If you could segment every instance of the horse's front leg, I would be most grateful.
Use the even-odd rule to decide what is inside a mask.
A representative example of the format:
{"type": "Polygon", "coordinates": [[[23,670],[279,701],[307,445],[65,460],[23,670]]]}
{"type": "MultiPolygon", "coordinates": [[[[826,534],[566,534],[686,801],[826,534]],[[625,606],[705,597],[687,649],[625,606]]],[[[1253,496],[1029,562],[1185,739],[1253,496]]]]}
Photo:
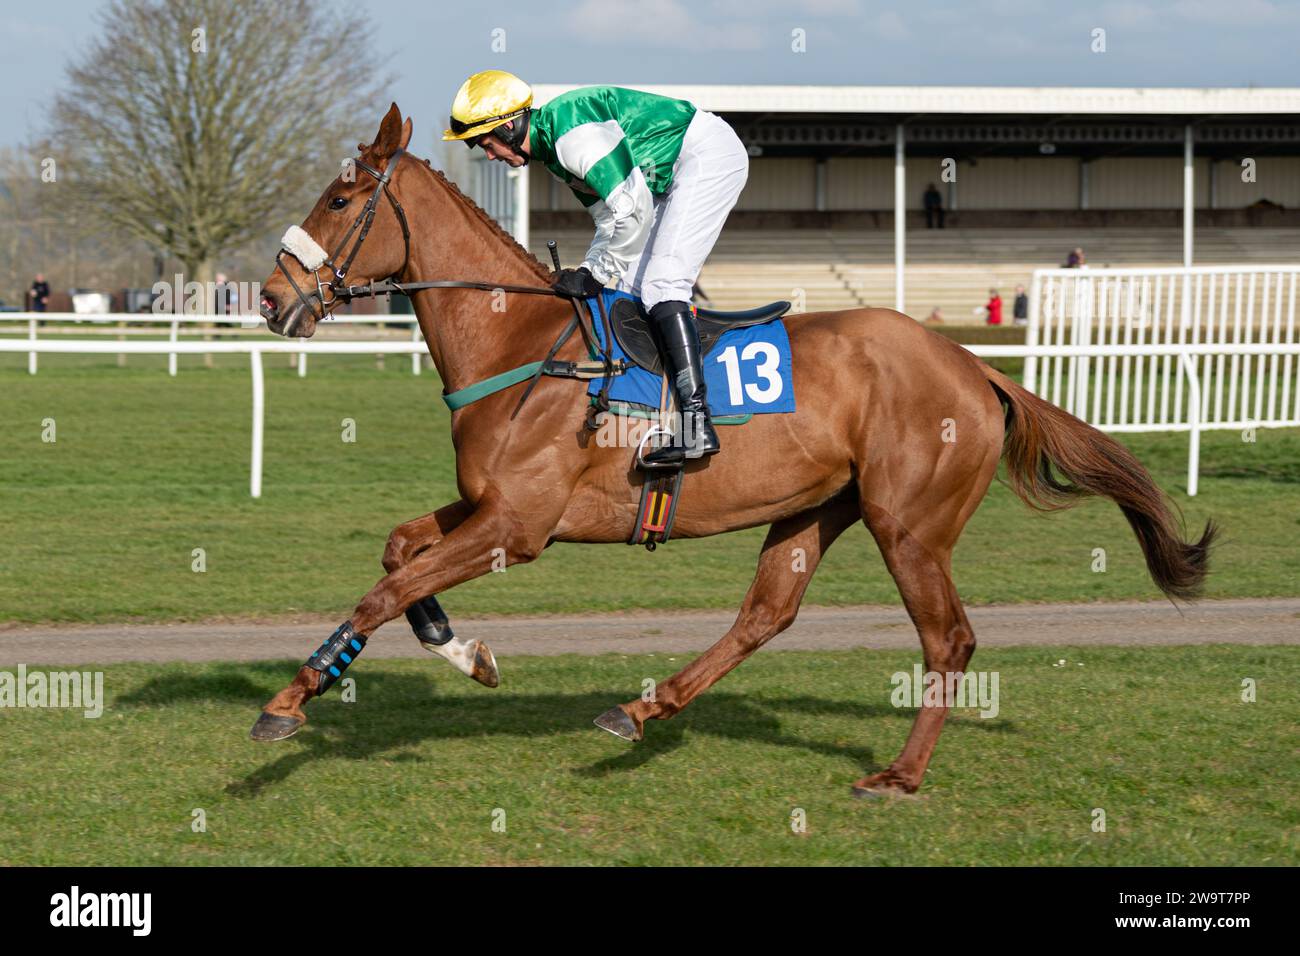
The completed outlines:
{"type": "Polygon", "coordinates": [[[440,540],[414,557],[411,561],[382,578],[358,604],[351,617],[306,661],[292,682],[269,702],[250,734],[255,740],[277,740],[293,735],[307,719],[301,708],[313,697],[322,694],[334,684],[359,653],[374,630],[422,598],[490,572],[501,556],[507,565],[531,561],[544,550],[555,522],[542,506],[526,511],[531,517],[526,521],[496,496],[487,496],[467,518],[440,540]]]}
{"type": "MultiPolygon", "coordinates": [[[[429,593],[406,608],[405,614],[415,636],[426,650],[446,660],[463,673],[485,686],[493,688],[499,685],[500,679],[494,656],[484,641],[456,637],[444,612],[435,595],[429,593]]],[[[401,524],[390,533],[383,557],[384,570],[390,573],[397,571],[443,538],[467,519],[474,509],[467,501],[460,500],[421,517],[401,524]]]]}

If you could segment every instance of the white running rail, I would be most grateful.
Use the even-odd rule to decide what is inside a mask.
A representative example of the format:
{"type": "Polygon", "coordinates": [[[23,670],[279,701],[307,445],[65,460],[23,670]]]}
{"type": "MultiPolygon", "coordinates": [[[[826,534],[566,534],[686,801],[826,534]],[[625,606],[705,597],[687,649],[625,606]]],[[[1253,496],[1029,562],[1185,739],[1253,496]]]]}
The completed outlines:
{"type": "MultiPolygon", "coordinates": [[[[28,342],[38,342],[39,323],[50,323],[65,326],[69,323],[89,323],[93,325],[116,326],[162,325],[168,327],[169,342],[178,342],[182,334],[202,334],[206,331],[198,326],[229,326],[252,332],[267,329],[260,315],[199,315],[156,313],[81,313],[15,312],[0,314],[0,322],[27,323],[28,342]]],[[[411,325],[411,342],[423,343],[422,333],[414,315],[395,314],[385,315],[359,315],[343,314],[333,316],[318,328],[334,325],[365,325],[370,324],[411,325]]],[[[298,356],[298,375],[305,378],[307,370],[307,351],[294,349],[298,356]]],[[[30,374],[37,374],[39,348],[29,351],[28,369],[30,374]]],[[[177,351],[169,350],[168,374],[175,377],[178,373],[177,351]]],[[[421,355],[415,351],[412,355],[412,374],[419,375],[421,371],[421,355]]],[[[115,329],[119,334],[126,331],[138,334],[145,329],[115,329]]],[[[130,350],[112,349],[115,354],[128,354],[130,350]]],[[[11,331],[0,324],[0,336],[11,331]]],[[[203,354],[209,354],[215,350],[204,349],[203,354]]]]}
{"type": "Polygon", "coordinates": [[[1033,274],[1026,346],[1115,346],[1124,349],[1103,357],[1082,352],[1046,357],[1034,352],[1026,360],[1024,386],[1098,428],[1109,431],[1188,431],[1194,416],[1200,429],[1235,429],[1300,425],[1300,402],[1290,346],[1296,343],[1297,265],[1264,265],[1140,269],[1042,269],[1033,274]],[[1200,389],[1200,407],[1192,409],[1189,391],[1195,383],[1200,389]],[[1175,359],[1187,353],[1190,363],[1175,359]]]}
{"type": "MultiPolygon", "coordinates": [[[[1280,412],[1267,420],[1205,424],[1201,416],[1211,396],[1202,379],[1208,369],[1221,368],[1228,359],[1232,368],[1258,358],[1258,375],[1267,365],[1274,370],[1282,360],[1285,375],[1291,375],[1292,357],[1300,357],[1300,343],[1292,342],[1208,343],[1037,345],[1014,346],[986,345],[965,346],[980,357],[1023,357],[1028,362],[1056,363],[1057,368],[1084,362],[1110,363],[1112,384],[1116,359],[1126,363],[1172,364],[1174,378],[1185,383],[1188,399],[1186,420],[1155,423],[1100,424],[1096,427],[1114,431],[1181,430],[1189,431],[1188,494],[1195,497],[1198,488],[1200,432],[1207,427],[1224,428],[1300,425],[1300,392],[1283,386],[1280,412]]],[[[222,353],[248,354],[251,362],[253,398],[252,453],[250,473],[250,495],[261,497],[265,400],[262,353],[367,354],[411,354],[416,361],[425,350],[424,341],[260,341],[246,340],[182,341],[111,341],[0,339],[0,352],[20,353],[28,351],[69,354],[189,354],[222,353]]],[[[1277,410],[1271,401],[1266,407],[1271,416],[1277,410]]]]}

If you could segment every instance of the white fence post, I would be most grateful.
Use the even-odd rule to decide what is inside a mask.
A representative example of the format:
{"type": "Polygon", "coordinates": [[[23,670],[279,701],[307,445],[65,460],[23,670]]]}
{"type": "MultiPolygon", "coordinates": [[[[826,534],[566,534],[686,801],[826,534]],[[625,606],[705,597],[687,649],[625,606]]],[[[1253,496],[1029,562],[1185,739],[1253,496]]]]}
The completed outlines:
{"type": "Polygon", "coordinates": [[[1187,492],[1189,497],[1196,497],[1198,490],[1200,429],[1201,421],[1201,388],[1196,364],[1190,353],[1184,351],[1179,358],[1188,379],[1189,420],[1189,450],[1187,492]]]}
{"type": "Polygon", "coordinates": [[[897,123],[896,128],[894,187],[894,240],[895,300],[894,309],[899,312],[905,312],[905,256],[906,234],[906,185],[905,162],[905,129],[903,123],[897,123]]]}
{"type": "MultiPolygon", "coordinates": [[[[417,352],[412,352],[412,373],[417,376],[421,374],[421,354],[417,352]]],[[[421,342],[421,330],[418,322],[413,324],[412,338],[412,342],[421,342]]]]}
{"type": "MultiPolygon", "coordinates": [[[[178,357],[176,351],[169,352],[168,369],[169,375],[173,377],[177,376],[178,368],[178,357]]],[[[171,321],[169,341],[174,344],[178,341],[179,322],[175,320],[171,321]]]]}
{"type": "MultiPolygon", "coordinates": [[[[1041,284],[1041,277],[1035,272],[1031,281],[1031,288],[1028,321],[1028,327],[1026,331],[1026,346],[1031,348],[1037,345],[1039,340],[1040,306],[1039,299],[1041,284]]],[[[1023,380],[1025,389],[1036,394],[1037,362],[1037,356],[1030,356],[1025,359],[1023,380]]]]}
{"type": "MultiPolygon", "coordinates": [[[[29,352],[28,369],[30,375],[35,375],[37,372],[37,351],[29,352]]],[[[35,343],[37,339],[37,320],[33,318],[29,320],[29,338],[31,342],[35,343]]]]}
{"type": "Polygon", "coordinates": [[[252,378],[252,440],[250,478],[250,496],[256,499],[261,497],[262,487],[264,420],[265,396],[262,358],[260,350],[251,350],[250,355],[252,378]]]}
{"type": "Polygon", "coordinates": [[[528,165],[515,169],[508,170],[508,184],[511,191],[511,218],[507,226],[518,243],[526,249],[529,245],[530,219],[529,199],[530,171],[528,165]]]}

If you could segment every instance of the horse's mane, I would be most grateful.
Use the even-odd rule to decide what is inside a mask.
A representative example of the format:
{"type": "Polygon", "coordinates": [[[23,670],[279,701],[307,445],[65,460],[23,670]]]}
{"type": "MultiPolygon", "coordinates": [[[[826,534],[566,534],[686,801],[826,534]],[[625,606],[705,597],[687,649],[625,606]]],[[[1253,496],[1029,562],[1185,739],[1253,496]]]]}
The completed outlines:
{"type": "Polygon", "coordinates": [[[443,173],[432,166],[429,160],[414,157],[439,181],[447,188],[453,198],[469,209],[493,234],[515,248],[541,281],[548,280],[551,271],[541,261],[522,245],[503,227],[443,173]]]}

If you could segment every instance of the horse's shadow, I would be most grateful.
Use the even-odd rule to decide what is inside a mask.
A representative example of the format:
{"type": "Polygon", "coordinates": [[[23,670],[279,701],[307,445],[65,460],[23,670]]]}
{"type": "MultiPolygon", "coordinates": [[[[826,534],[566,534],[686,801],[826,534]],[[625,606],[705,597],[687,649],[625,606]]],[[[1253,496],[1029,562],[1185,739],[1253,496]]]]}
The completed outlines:
{"type": "MultiPolygon", "coordinates": [[[[452,694],[430,676],[369,671],[358,685],[358,703],[343,703],[337,690],[310,705],[310,721],[292,745],[277,744],[287,750],[225,789],[233,797],[252,797],[319,759],[368,760],[388,753],[387,759],[406,762],[422,759],[408,749],[425,741],[492,736],[543,737],[582,730],[598,734],[590,720],[613,705],[630,699],[626,686],[571,693],[500,693],[467,682],[452,694]]],[[[712,690],[670,721],[647,723],[645,740],[633,745],[609,741],[618,752],[572,772],[591,779],[631,771],[681,746],[688,732],[794,748],[840,759],[867,773],[882,769],[870,748],[804,734],[794,735],[782,726],[785,715],[913,720],[914,711],[891,707],[887,702],[865,703],[802,695],[742,694],[712,690]]],[[[284,664],[261,662],[223,668],[207,676],[158,677],[114,701],[117,706],[152,706],[198,701],[249,704],[249,722],[286,674],[284,664]]],[[[1015,732],[1006,721],[976,721],[973,725],[992,731],[1015,732]]],[[[222,732],[244,736],[246,727],[222,727],[222,732]]]]}
{"type": "Polygon", "coordinates": [[[1229,463],[1211,466],[1201,466],[1201,476],[1207,478],[1225,479],[1264,480],[1281,484],[1300,484],[1300,465],[1293,461],[1275,461],[1258,464],[1229,463]]]}

